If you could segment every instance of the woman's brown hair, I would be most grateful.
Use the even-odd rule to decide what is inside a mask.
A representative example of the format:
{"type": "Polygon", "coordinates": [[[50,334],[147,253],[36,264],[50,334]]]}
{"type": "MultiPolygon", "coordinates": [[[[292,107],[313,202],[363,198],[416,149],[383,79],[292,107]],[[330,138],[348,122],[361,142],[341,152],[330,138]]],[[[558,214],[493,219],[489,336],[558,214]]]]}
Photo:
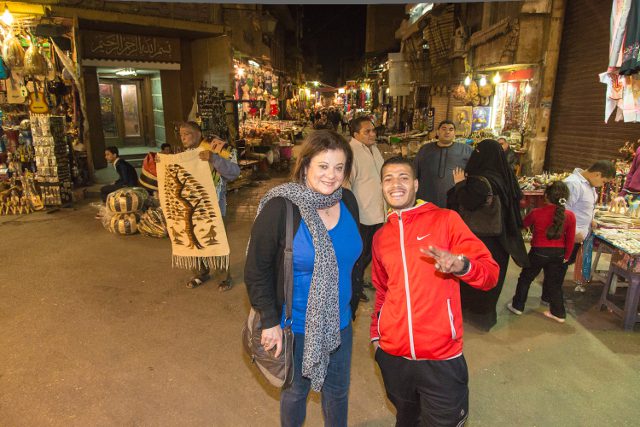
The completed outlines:
{"type": "Polygon", "coordinates": [[[351,170],[353,158],[353,154],[350,146],[343,136],[334,130],[315,130],[308,136],[303,143],[292,173],[292,180],[301,184],[305,185],[305,172],[312,158],[321,153],[330,150],[340,150],[344,152],[346,159],[344,167],[344,176],[346,181],[349,178],[351,170]]]}

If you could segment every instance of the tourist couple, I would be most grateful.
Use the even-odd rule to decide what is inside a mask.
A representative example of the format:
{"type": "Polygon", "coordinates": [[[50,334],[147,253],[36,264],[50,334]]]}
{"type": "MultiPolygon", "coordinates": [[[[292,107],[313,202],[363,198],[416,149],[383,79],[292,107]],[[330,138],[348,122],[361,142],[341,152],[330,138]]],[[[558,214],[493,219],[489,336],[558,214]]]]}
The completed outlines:
{"type": "MultiPolygon", "coordinates": [[[[283,255],[285,244],[286,198],[294,205],[292,329],[294,333],[294,377],[292,385],[280,393],[280,413],[282,426],[301,426],[305,419],[307,398],[310,388],[321,393],[325,426],[347,426],[352,345],[352,324],[362,290],[362,278],[351,275],[363,249],[362,220],[372,215],[343,183],[354,188],[354,168],[362,170],[362,161],[382,162],[377,149],[372,149],[375,133],[370,131],[371,122],[366,120],[352,125],[351,145],[335,131],[318,130],[308,136],[301,148],[293,174],[293,181],[271,189],[261,201],[251,235],[244,274],[251,305],[260,312],[263,323],[262,345],[279,353],[282,349],[283,305],[283,255]]],[[[372,241],[372,279],[376,292],[370,336],[388,397],[397,408],[397,426],[415,426],[421,421],[427,425],[456,426],[465,424],[468,410],[468,372],[462,349],[462,323],[459,280],[484,291],[498,282],[499,268],[486,247],[468,228],[457,213],[417,200],[418,181],[413,163],[397,156],[381,164],[382,194],[390,211],[372,241]]]]}

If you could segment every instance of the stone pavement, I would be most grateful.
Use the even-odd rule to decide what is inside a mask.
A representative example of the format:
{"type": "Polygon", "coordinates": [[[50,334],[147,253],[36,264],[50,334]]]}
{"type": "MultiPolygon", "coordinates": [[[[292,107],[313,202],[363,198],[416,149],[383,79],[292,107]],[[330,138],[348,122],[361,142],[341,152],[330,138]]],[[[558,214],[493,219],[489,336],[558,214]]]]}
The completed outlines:
{"type": "MultiPolygon", "coordinates": [[[[269,187],[284,181],[282,176],[230,194],[227,224],[232,252],[232,271],[236,286],[228,293],[218,293],[215,280],[193,290],[184,288],[189,273],[170,268],[170,242],[141,236],[114,236],[93,219],[94,211],[87,201],[75,209],[17,217],[0,217],[1,264],[0,275],[0,426],[278,426],[278,392],[261,380],[241,348],[240,333],[249,305],[242,279],[245,248],[259,199],[269,187]]],[[[470,426],[636,426],[640,411],[636,396],[640,379],[640,334],[622,332],[619,319],[595,305],[602,285],[591,285],[585,294],[574,294],[569,281],[565,288],[570,316],[563,326],[544,318],[539,304],[540,286],[534,284],[524,316],[512,316],[503,306],[512,295],[519,269],[511,264],[500,303],[498,325],[489,333],[482,333],[469,326],[465,327],[465,352],[470,374],[470,426]]],[[[368,328],[373,302],[360,306],[354,327],[349,426],[393,426],[393,410],[384,395],[382,382],[369,345],[368,328]]],[[[319,395],[312,394],[308,407],[308,426],[322,426],[319,395]]]]}

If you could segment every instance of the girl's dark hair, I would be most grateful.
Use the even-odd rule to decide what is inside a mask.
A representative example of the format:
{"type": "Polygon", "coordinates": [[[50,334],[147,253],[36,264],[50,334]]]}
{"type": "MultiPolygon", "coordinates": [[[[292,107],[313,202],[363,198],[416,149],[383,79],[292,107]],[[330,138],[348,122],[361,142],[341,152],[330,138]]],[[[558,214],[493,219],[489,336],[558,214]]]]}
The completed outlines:
{"type": "Polygon", "coordinates": [[[353,154],[349,144],[342,135],[332,130],[323,130],[314,130],[306,139],[301,146],[301,150],[293,170],[292,176],[292,180],[301,184],[305,184],[305,175],[312,158],[321,153],[330,150],[340,150],[344,152],[346,159],[344,170],[345,181],[349,179],[351,171],[353,159],[353,154]]]}
{"type": "Polygon", "coordinates": [[[545,189],[545,195],[548,201],[556,206],[554,216],[551,225],[547,228],[546,233],[547,239],[554,240],[560,239],[564,225],[565,215],[565,203],[569,196],[569,190],[566,184],[561,181],[555,181],[545,189]]]}

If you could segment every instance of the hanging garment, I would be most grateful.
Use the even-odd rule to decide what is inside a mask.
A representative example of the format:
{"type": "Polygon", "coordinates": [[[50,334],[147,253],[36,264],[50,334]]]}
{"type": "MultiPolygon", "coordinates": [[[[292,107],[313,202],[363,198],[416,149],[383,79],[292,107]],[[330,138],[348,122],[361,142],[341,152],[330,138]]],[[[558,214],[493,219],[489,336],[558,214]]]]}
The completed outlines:
{"type": "Polygon", "coordinates": [[[622,106],[624,122],[640,122],[640,79],[627,76],[625,80],[623,92],[623,108],[622,106]]]}
{"type": "Polygon", "coordinates": [[[157,165],[159,195],[172,245],[172,265],[192,270],[202,264],[210,268],[228,269],[229,259],[229,247],[209,163],[201,160],[199,156],[200,150],[191,150],[176,154],[158,154],[160,161],[157,165]]]}
{"type": "Polygon", "coordinates": [[[638,56],[640,51],[640,2],[637,0],[633,0],[627,17],[625,37],[622,54],[622,61],[619,72],[622,75],[630,75],[640,71],[640,61],[638,56]]]}
{"type": "Polygon", "coordinates": [[[613,1],[610,25],[610,36],[611,34],[609,57],[609,71],[615,70],[621,66],[622,60],[622,49],[626,26],[629,13],[633,0],[615,0],[613,1]]]}
{"type": "Polygon", "coordinates": [[[614,111],[618,107],[615,120],[620,122],[623,118],[623,99],[624,79],[616,73],[602,72],[604,73],[599,74],[600,82],[608,86],[607,87],[605,102],[605,112],[604,121],[607,122],[614,111]]]}

